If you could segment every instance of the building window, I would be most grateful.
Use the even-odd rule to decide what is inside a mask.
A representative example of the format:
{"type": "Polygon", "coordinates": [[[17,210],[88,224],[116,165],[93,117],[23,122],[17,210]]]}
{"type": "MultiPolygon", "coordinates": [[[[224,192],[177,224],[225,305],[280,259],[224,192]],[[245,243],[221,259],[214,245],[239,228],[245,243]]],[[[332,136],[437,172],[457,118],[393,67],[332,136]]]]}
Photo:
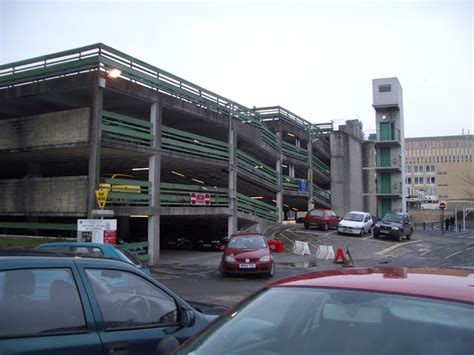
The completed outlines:
{"type": "Polygon", "coordinates": [[[411,166],[407,165],[406,167],[406,171],[407,173],[411,173],[411,166]]]}
{"type": "Polygon", "coordinates": [[[391,92],[391,85],[380,85],[378,86],[379,92],[391,92]]]}
{"type": "Polygon", "coordinates": [[[428,177],[427,179],[427,183],[430,184],[435,184],[435,177],[428,177]]]}
{"type": "Polygon", "coordinates": [[[411,177],[407,177],[406,179],[406,183],[409,184],[411,184],[411,177]]]}
{"type": "Polygon", "coordinates": [[[417,173],[418,173],[418,168],[419,168],[416,164],[414,167],[414,172],[417,173]]]}
{"type": "Polygon", "coordinates": [[[415,184],[423,184],[424,180],[423,177],[415,177],[415,184]]]}

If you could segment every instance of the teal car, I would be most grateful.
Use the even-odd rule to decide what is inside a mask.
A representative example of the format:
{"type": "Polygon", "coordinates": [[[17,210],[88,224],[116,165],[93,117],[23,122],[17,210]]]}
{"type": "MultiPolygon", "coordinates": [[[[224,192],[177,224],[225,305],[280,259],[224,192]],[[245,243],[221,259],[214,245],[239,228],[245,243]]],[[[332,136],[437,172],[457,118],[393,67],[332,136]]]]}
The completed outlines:
{"type": "Polygon", "coordinates": [[[55,242],[51,243],[47,243],[37,246],[35,249],[61,253],[66,253],[104,256],[110,258],[123,261],[135,266],[146,274],[150,275],[150,270],[143,262],[138,259],[136,255],[125,249],[120,249],[114,245],[86,242],[55,242]]]}
{"type": "Polygon", "coordinates": [[[47,252],[36,251],[37,255],[31,252],[27,255],[0,256],[0,354],[167,354],[166,342],[171,336],[181,343],[198,331],[213,318],[199,312],[181,298],[152,278],[128,263],[98,257],[82,256],[68,256],[47,252]]]}

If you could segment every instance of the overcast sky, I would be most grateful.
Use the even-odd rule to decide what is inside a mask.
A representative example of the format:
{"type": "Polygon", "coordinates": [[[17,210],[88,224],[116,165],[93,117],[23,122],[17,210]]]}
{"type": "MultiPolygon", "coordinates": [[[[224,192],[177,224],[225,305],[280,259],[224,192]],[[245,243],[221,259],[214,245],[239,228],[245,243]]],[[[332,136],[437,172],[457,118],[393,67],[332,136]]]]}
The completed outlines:
{"type": "Polygon", "coordinates": [[[5,63],[99,42],[104,43],[224,96],[248,107],[280,105],[314,123],[334,121],[337,125],[348,119],[361,119],[367,132],[375,129],[371,82],[373,78],[398,76],[404,91],[405,136],[412,137],[458,135],[464,130],[474,132],[473,101],[473,52],[474,12],[473,1],[317,1],[313,2],[291,1],[222,1],[218,2],[144,1],[46,1],[0,0],[0,62],[5,63]]]}

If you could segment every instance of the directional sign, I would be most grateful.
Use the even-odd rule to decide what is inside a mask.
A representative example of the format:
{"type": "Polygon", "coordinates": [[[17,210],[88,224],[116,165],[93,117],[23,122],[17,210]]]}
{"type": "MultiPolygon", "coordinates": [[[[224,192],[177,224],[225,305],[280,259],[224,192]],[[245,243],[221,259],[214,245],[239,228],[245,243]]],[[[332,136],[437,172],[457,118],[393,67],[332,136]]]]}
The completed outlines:
{"type": "Polygon", "coordinates": [[[304,179],[299,179],[298,182],[298,192],[308,192],[308,180],[304,179]]]}
{"type": "Polygon", "coordinates": [[[444,210],[446,207],[446,203],[444,202],[440,202],[439,204],[439,208],[442,210],[444,210]]]}
{"type": "Polygon", "coordinates": [[[108,190],[102,189],[100,189],[95,191],[97,201],[99,208],[103,209],[105,206],[107,199],[108,194],[108,190]]]}
{"type": "Polygon", "coordinates": [[[190,193],[190,204],[193,206],[200,205],[209,206],[211,203],[211,198],[209,193],[197,193],[194,192],[190,193]]]}

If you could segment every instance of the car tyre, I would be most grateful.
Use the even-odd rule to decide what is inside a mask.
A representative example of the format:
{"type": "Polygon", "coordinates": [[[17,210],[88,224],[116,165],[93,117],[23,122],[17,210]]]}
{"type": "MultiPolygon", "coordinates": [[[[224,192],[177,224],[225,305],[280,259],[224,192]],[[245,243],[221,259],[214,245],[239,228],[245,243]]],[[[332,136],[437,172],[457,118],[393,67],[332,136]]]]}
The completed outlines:
{"type": "Polygon", "coordinates": [[[373,232],[373,227],[371,227],[373,226],[369,227],[368,232],[368,234],[372,234],[373,232]]]}
{"type": "Polygon", "coordinates": [[[304,227],[306,230],[309,229],[309,224],[305,223],[304,222],[304,227]]]}
{"type": "Polygon", "coordinates": [[[337,232],[338,235],[342,235],[342,232],[338,231],[337,232]]]}
{"type": "Polygon", "coordinates": [[[265,275],[269,278],[273,277],[275,272],[275,265],[274,261],[272,261],[271,268],[270,272],[269,272],[265,275]]]}
{"type": "Polygon", "coordinates": [[[375,239],[379,239],[380,235],[379,234],[374,232],[373,236],[375,239]]]}
{"type": "Polygon", "coordinates": [[[396,239],[399,243],[400,242],[402,241],[403,233],[401,232],[400,231],[396,237],[396,239]]]}
{"type": "Polygon", "coordinates": [[[364,235],[364,228],[362,228],[359,234],[360,237],[363,237],[364,235]]]}
{"type": "Polygon", "coordinates": [[[219,270],[220,274],[221,277],[224,278],[228,276],[228,275],[224,270],[220,268],[219,270]]]}
{"type": "Polygon", "coordinates": [[[413,234],[413,230],[409,230],[411,231],[407,234],[406,238],[407,236],[407,240],[411,240],[412,234],[413,234]]]}
{"type": "Polygon", "coordinates": [[[329,227],[328,223],[325,223],[322,227],[323,230],[326,231],[330,228],[329,227]]]}

